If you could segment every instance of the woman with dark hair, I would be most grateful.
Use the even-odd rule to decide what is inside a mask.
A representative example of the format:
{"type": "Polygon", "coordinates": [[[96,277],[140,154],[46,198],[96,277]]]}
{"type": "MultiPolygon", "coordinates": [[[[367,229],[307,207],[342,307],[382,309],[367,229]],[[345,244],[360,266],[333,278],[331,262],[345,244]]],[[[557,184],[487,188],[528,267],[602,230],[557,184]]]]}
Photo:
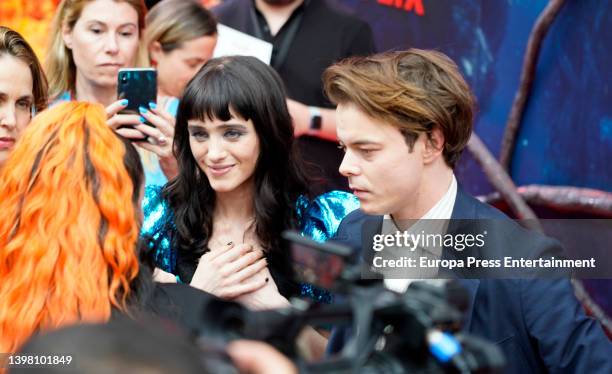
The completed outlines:
{"type": "Polygon", "coordinates": [[[186,283],[226,299],[234,299],[252,308],[273,308],[287,305],[287,297],[295,292],[329,302],[329,293],[315,291],[312,286],[292,284],[288,254],[283,248],[281,233],[288,229],[296,229],[317,240],[323,241],[333,236],[339,223],[345,215],[358,207],[357,198],[347,193],[336,190],[312,199],[308,192],[309,183],[304,173],[304,168],[294,146],[293,127],[286,103],[284,88],[280,79],[273,69],[252,57],[235,56],[210,60],[187,86],[179,107],[174,139],[174,148],[180,175],[163,188],[147,190],[144,203],[145,219],[142,232],[148,239],[157,270],[157,277],[186,283]]]}

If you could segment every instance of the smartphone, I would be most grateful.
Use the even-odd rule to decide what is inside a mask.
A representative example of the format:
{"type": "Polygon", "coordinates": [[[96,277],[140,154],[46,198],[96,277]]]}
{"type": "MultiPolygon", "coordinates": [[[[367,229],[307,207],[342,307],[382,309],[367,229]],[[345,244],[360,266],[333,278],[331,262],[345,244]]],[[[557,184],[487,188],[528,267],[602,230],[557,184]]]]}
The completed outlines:
{"type": "MultiPolygon", "coordinates": [[[[149,108],[149,103],[156,103],[157,93],[157,71],[153,68],[121,68],[118,74],[118,99],[128,99],[128,105],[119,113],[126,114],[139,114],[139,107],[149,108]]],[[[152,126],[150,123],[144,123],[152,126]]]]}
{"type": "Polygon", "coordinates": [[[307,283],[330,290],[334,289],[338,281],[342,276],[349,258],[352,254],[352,250],[348,247],[332,242],[321,243],[300,235],[297,231],[286,231],[281,235],[289,244],[290,251],[293,269],[298,281],[307,283]]]}

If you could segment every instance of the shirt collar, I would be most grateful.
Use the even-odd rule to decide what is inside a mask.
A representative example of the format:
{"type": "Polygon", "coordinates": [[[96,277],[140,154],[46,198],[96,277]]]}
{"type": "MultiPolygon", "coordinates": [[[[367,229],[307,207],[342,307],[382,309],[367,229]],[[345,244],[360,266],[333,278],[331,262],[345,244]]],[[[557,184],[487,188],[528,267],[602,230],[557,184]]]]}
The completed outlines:
{"type": "MultiPolygon", "coordinates": [[[[423,224],[428,233],[443,235],[447,229],[447,224],[451,217],[457,194],[457,182],[453,173],[450,186],[446,192],[435,205],[407,230],[409,232],[419,232],[421,228],[419,225],[423,224]],[[436,220],[434,221],[423,221],[425,220],[436,220]]],[[[389,289],[401,293],[405,292],[411,282],[422,279],[390,279],[384,279],[385,286],[389,289]]],[[[385,234],[400,231],[389,214],[384,216],[381,233],[385,234]]],[[[442,248],[432,248],[429,249],[430,254],[439,258],[441,255],[442,248]]],[[[440,282],[436,279],[427,279],[426,282],[440,282]]]]}
{"type": "MultiPolygon", "coordinates": [[[[456,178],[453,173],[451,183],[448,189],[445,193],[432,208],[419,219],[450,219],[457,195],[458,186],[457,183],[456,178]]],[[[393,220],[390,214],[384,215],[384,220],[393,220]]]]}
{"type": "Polygon", "coordinates": [[[302,13],[309,4],[311,0],[304,0],[292,13],[277,33],[276,35],[272,36],[268,25],[266,20],[264,16],[261,12],[257,7],[254,0],[251,1],[252,5],[256,15],[256,19],[259,24],[259,28],[264,32],[264,40],[271,42],[276,41],[283,36],[283,33],[289,24],[294,21],[297,16],[302,13]]]}

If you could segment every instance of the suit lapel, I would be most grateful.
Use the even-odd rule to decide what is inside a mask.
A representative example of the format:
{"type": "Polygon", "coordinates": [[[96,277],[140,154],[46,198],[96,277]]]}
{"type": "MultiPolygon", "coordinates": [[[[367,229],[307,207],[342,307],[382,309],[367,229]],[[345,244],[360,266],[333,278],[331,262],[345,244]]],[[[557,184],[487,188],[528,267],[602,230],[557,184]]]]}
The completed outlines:
{"type": "Polygon", "coordinates": [[[468,292],[469,300],[468,307],[464,314],[463,331],[470,331],[476,296],[480,283],[480,279],[462,279],[458,280],[461,285],[465,287],[468,292]]]}
{"type": "MultiPolygon", "coordinates": [[[[459,228],[460,224],[453,221],[457,220],[476,219],[476,207],[473,201],[460,185],[458,187],[456,199],[448,229],[448,232],[456,232],[459,228]]],[[[362,238],[361,236],[362,243],[367,243],[362,249],[362,260],[368,263],[372,263],[374,252],[372,249],[374,235],[381,233],[383,222],[383,216],[367,216],[361,230],[362,238]]],[[[459,279],[460,284],[465,287],[468,292],[469,298],[468,307],[464,315],[464,319],[463,330],[468,332],[471,326],[475,300],[480,283],[480,279],[459,279]]]]}
{"type": "Polygon", "coordinates": [[[476,219],[476,207],[472,199],[464,190],[460,184],[457,188],[457,193],[451,217],[452,220],[459,219],[476,219]]]}
{"type": "MultiPolygon", "coordinates": [[[[450,221],[448,231],[450,233],[456,232],[461,224],[459,220],[477,219],[476,211],[476,207],[469,195],[465,192],[459,184],[457,194],[450,221]]],[[[480,284],[480,279],[459,279],[459,282],[467,289],[469,296],[469,300],[468,307],[464,315],[464,320],[463,331],[469,331],[471,325],[477,291],[480,284]]]]}
{"type": "Polygon", "coordinates": [[[370,277],[378,279],[383,277],[379,273],[372,271],[370,266],[373,262],[375,251],[373,250],[374,240],[374,236],[380,233],[382,229],[383,220],[383,216],[367,216],[363,224],[361,232],[361,242],[364,246],[361,251],[362,255],[362,260],[367,267],[363,269],[368,273],[370,277]]]}

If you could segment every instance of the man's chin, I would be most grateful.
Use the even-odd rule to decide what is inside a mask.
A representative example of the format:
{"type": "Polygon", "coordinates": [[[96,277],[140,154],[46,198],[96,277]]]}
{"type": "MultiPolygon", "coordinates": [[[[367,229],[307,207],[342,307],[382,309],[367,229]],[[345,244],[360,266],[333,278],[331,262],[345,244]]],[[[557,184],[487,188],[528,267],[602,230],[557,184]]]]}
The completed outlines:
{"type": "Polygon", "coordinates": [[[376,206],[378,205],[371,203],[373,202],[364,201],[360,199],[360,208],[363,213],[370,215],[384,215],[388,213],[380,206],[376,206]]]}

